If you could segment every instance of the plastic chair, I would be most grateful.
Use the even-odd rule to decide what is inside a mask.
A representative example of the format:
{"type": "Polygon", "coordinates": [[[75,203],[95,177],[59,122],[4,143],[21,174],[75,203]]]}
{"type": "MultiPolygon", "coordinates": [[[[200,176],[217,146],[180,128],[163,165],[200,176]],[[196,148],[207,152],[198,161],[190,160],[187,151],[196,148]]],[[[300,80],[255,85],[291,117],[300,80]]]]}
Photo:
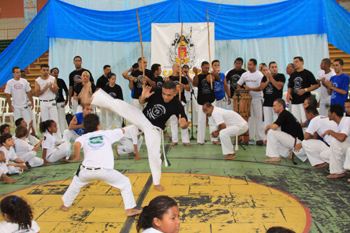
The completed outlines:
{"type": "Polygon", "coordinates": [[[2,120],[2,124],[5,124],[6,119],[7,115],[10,119],[10,124],[11,126],[14,125],[14,116],[13,112],[10,112],[9,109],[9,105],[7,101],[6,104],[5,111],[3,113],[2,120]]]}
{"type": "Polygon", "coordinates": [[[32,111],[33,111],[35,119],[33,120],[35,120],[37,124],[36,124],[38,127],[41,121],[41,118],[40,103],[39,97],[37,97],[33,96],[33,100],[34,104],[33,104],[34,106],[32,111]]]}
{"type": "Polygon", "coordinates": [[[0,98],[0,118],[2,122],[2,120],[4,111],[6,102],[6,98],[0,98]]]}

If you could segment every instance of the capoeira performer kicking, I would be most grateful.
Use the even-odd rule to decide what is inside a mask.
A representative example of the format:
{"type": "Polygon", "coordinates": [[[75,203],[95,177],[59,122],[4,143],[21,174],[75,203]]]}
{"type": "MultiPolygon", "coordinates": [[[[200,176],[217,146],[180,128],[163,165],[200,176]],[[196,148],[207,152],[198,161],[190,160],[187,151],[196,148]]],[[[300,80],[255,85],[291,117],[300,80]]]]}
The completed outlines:
{"type": "Polygon", "coordinates": [[[175,114],[179,119],[178,123],[182,129],[186,129],[188,126],[187,118],[183,107],[178,99],[174,98],[176,95],[176,85],[173,81],[168,81],[163,84],[162,89],[158,88],[153,89],[149,86],[143,86],[142,94],[140,95],[139,100],[140,104],[148,103],[143,111],[119,99],[114,99],[102,90],[101,89],[97,91],[91,96],[88,85],[85,85],[83,89],[81,98],[82,104],[90,104],[112,110],[133,124],[144,132],[147,149],[148,153],[149,163],[155,188],[159,191],[163,191],[166,189],[160,184],[161,174],[161,165],[162,163],[160,151],[163,131],[165,124],[170,117],[175,114]]]}
{"type": "MultiPolygon", "coordinates": [[[[223,159],[227,160],[236,158],[235,151],[232,143],[231,138],[236,136],[238,139],[238,136],[244,134],[248,129],[248,123],[237,113],[231,110],[226,110],[222,108],[212,105],[209,101],[203,105],[202,110],[208,117],[212,117],[215,123],[218,128],[210,134],[214,137],[219,136],[221,141],[222,151],[224,155],[228,155],[223,159]]],[[[236,140],[236,145],[238,145],[238,140],[236,140]]]]}
{"type": "Polygon", "coordinates": [[[126,211],[126,216],[133,216],[141,213],[141,210],[134,209],[136,206],[131,184],[129,178],[128,178],[114,169],[114,158],[112,148],[112,144],[122,138],[125,131],[122,129],[108,130],[102,131],[99,119],[96,114],[89,114],[84,119],[83,123],[85,128],[88,133],[78,138],[77,139],[74,144],[75,160],[77,162],[81,160],[80,153],[80,149],[83,148],[84,156],[84,160],[80,166],[70,185],[62,198],[64,204],[60,207],[63,211],[67,211],[79,193],[82,187],[94,180],[101,180],[114,187],[120,189],[126,211]]]}
{"type": "Polygon", "coordinates": [[[136,155],[136,158],[132,159],[134,160],[138,160],[143,158],[139,155],[139,151],[143,141],[143,138],[141,134],[142,132],[134,125],[130,125],[123,128],[125,132],[122,139],[119,140],[119,143],[121,143],[121,145],[115,145],[115,151],[117,156],[120,157],[121,154],[132,154],[136,155]]]}

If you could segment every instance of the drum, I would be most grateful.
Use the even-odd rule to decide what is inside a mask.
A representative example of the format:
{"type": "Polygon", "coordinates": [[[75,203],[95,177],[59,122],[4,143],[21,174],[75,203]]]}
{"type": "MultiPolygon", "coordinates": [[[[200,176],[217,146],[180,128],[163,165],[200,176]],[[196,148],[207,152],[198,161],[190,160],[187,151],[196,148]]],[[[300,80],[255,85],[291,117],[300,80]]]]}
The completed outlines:
{"type": "MultiPolygon", "coordinates": [[[[235,94],[233,97],[233,104],[234,108],[233,110],[238,113],[248,122],[248,119],[251,115],[251,102],[252,98],[248,90],[237,90],[236,89],[235,94]]],[[[243,140],[243,143],[247,145],[249,141],[249,129],[246,133],[240,136],[239,141],[243,140]]]]}

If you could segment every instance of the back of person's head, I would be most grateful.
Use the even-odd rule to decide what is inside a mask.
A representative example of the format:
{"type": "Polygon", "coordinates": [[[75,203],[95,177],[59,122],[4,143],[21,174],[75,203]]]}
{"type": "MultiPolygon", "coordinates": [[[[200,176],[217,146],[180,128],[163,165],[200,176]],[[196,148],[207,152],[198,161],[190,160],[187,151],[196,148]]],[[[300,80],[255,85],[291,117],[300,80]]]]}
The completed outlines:
{"type": "Polygon", "coordinates": [[[116,76],[116,74],[111,72],[110,71],[107,75],[107,78],[108,80],[114,76],[116,76]]]}
{"type": "Polygon", "coordinates": [[[316,96],[311,94],[310,96],[306,98],[309,104],[309,107],[311,105],[315,107],[317,107],[317,101],[316,96]]]}
{"type": "Polygon", "coordinates": [[[33,214],[32,209],[28,204],[26,201],[19,197],[13,195],[5,197],[0,204],[1,211],[4,215],[5,213],[9,219],[11,223],[17,223],[19,228],[18,230],[30,229],[31,227],[31,223],[33,219],[33,214]]]}
{"type": "Polygon", "coordinates": [[[164,82],[162,86],[162,88],[170,90],[170,89],[174,89],[172,90],[176,91],[176,86],[175,82],[174,82],[171,80],[164,82]]]}
{"type": "Polygon", "coordinates": [[[15,121],[15,125],[16,127],[20,125],[21,125],[22,120],[25,120],[23,118],[19,118],[15,121]]]}
{"type": "Polygon", "coordinates": [[[5,130],[5,129],[11,127],[7,124],[4,124],[0,126],[0,134],[3,134],[5,130]]]}
{"type": "Polygon", "coordinates": [[[335,113],[338,117],[342,117],[344,113],[344,107],[340,104],[332,104],[329,109],[331,113],[335,113]]]}
{"type": "Polygon", "coordinates": [[[4,133],[6,134],[2,134],[0,137],[0,143],[2,146],[4,142],[5,143],[7,139],[13,138],[12,137],[12,135],[8,133],[4,133]]]}
{"type": "Polygon", "coordinates": [[[41,133],[45,133],[50,126],[51,128],[51,126],[54,121],[52,120],[47,120],[42,122],[41,122],[39,126],[39,128],[41,133]]]}
{"type": "Polygon", "coordinates": [[[293,231],[293,230],[282,227],[273,227],[269,228],[266,232],[267,233],[295,233],[295,231],[293,231]]]}
{"type": "Polygon", "coordinates": [[[27,128],[25,126],[19,125],[15,130],[16,137],[19,138],[25,137],[27,134],[27,128]]]}
{"type": "Polygon", "coordinates": [[[285,101],[281,98],[277,98],[277,100],[276,98],[274,102],[276,102],[284,107],[282,108],[285,108],[285,101]]]}
{"type": "Polygon", "coordinates": [[[156,63],[151,66],[151,70],[154,74],[157,70],[158,72],[158,70],[161,65],[156,63]]]}
{"type": "Polygon", "coordinates": [[[153,222],[154,218],[157,218],[161,220],[164,214],[169,211],[169,209],[175,206],[177,206],[177,202],[173,199],[167,196],[158,196],[150,201],[149,205],[144,207],[142,212],[139,217],[136,228],[138,233],[142,229],[147,229],[153,227],[153,222]]]}
{"type": "Polygon", "coordinates": [[[204,103],[205,106],[209,108],[213,106],[210,102],[208,102],[204,103]]]}
{"type": "Polygon", "coordinates": [[[309,106],[305,108],[305,112],[309,114],[310,113],[312,113],[314,115],[319,115],[318,111],[316,107],[317,106],[310,105],[309,106]]]}
{"type": "Polygon", "coordinates": [[[92,114],[87,114],[83,119],[83,126],[86,132],[92,132],[97,131],[98,126],[100,123],[99,118],[96,114],[90,113],[92,114]]]}

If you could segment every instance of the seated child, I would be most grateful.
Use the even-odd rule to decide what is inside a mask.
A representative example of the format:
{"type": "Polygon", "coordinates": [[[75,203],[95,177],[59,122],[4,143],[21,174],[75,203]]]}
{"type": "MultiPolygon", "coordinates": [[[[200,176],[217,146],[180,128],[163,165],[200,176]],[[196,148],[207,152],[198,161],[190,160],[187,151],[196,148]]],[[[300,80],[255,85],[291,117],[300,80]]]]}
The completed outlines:
{"type": "Polygon", "coordinates": [[[120,157],[120,154],[130,154],[136,155],[136,159],[135,157],[134,160],[142,159],[142,158],[139,154],[139,150],[142,144],[143,138],[141,135],[141,131],[134,125],[130,125],[125,127],[124,126],[125,133],[122,139],[118,142],[122,144],[120,145],[115,145],[115,151],[118,157],[120,157]]]}
{"type": "MultiPolygon", "coordinates": [[[[20,125],[21,125],[27,128],[27,131],[26,140],[30,145],[34,146],[38,144],[39,142],[39,140],[35,132],[33,125],[33,120],[30,121],[29,126],[27,126],[27,122],[22,118],[20,118],[15,121],[16,128],[17,127],[20,125]]],[[[18,138],[17,133],[15,136],[18,138]]]]}

